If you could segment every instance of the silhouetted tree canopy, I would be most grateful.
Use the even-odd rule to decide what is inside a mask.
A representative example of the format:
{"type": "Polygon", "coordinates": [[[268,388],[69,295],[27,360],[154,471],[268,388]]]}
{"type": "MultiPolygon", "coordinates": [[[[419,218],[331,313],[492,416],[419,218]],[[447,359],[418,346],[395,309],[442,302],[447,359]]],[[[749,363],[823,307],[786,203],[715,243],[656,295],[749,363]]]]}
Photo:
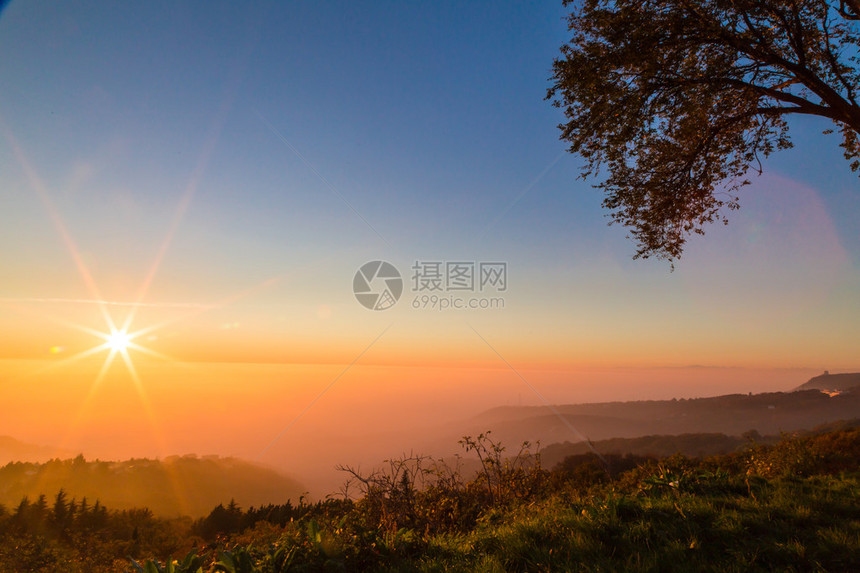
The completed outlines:
{"type": "Polygon", "coordinates": [[[706,223],[725,220],[727,209],[738,209],[738,192],[750,171],[761,172],[760,160],[775,151],[791,147],[785,118],[792,114],[821,116],[834,122],[823,127],[841,134],[841,148],[853,171],[860,169],[860,108],[856,99],[860,85],[860,0],[564,0],[574,8],[569,18],[571,39],[555,62],[547,97],[566,112],[566,123],[559,126],[571,152],[584,156],[583,178],[605,171],[605,179],[599,184],[612,220],[627,226],[638,243],[635,257],[678,258],[690,233],[702,233],[706,223]]]}

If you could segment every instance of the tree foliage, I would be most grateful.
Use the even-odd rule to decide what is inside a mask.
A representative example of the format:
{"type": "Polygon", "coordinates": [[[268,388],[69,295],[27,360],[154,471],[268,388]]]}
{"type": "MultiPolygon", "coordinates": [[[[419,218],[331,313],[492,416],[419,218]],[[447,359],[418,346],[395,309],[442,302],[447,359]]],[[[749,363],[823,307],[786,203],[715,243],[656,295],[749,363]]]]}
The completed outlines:
{"type": "Polygon", "coordinates": [[[566,122],[559,126],[570,151],[585,158],[584,178],[606,170],[606,178],[599,184],[612,221],[626,225],[638,243],[636,257],[679,258],[690,233],[702,233],[705,224],[725,220],[727,210],[739,208],[738,192],[751,172],[761,172],[761,159],[776,151],[791,147],[786,118],[794,113],[831,119],[833,130],[840,134],[842,151],[852,170],[860,170],[860,21],[860,0],[585,0],[564,2],[574,7],[568,21],[572,38],[555,61],[547,98],[565,111],[566,122]]]}

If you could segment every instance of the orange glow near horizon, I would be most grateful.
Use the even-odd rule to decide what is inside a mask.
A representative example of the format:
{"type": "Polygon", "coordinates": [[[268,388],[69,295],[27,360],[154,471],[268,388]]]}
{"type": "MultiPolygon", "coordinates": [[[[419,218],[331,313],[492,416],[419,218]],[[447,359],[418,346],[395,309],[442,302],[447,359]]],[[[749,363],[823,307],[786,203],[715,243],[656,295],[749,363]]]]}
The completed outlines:
{"type": "Polygon", "coordinates": [[[538,282],[522,267],[511,271],[518,281],[503,312],[416,312],[406,295],[391,311],[370,312],[351,300],[352,259],[325,252],[305,260],[266,264],[261,272],[232,273],[243,262],[224,245],[209,252],[209,245],[178,263],[163,285],[155,281],[182,235],[182,221],[203,175],[218,132],[215,127],[150,259],[132,258],[106,270],[77,243],[41,178],[7,127],[0,123],[30,186],[62,246],[67,283],[30,279],[14,286],[23,296],[0,299],[0,378],[6,402],[17,405],[2,421],[0,433],[102,457],[159,456],[192,452],[237,455],[270,463],[324,465],[351,454],[343,436],[378,439],[379,456],[388,455],[409,432],[444,432],[448,424],[497,406],[689,397],[732,392],[791,390],[820,369],[850,369],[855,356],[856,324],[842,318],[860,311],[850,293],[859,276],[851,273],[833,227],[814,190],[784,180],[759,188],[763,195],[782,193],[785,209],[775,217],[762,207],[757,220],[773,226],[773,238],[748,221],[736,235],[722,235],[731,257],[714,247],[701,247],[697,262],[680,266],[674,275],[596,255],[567,270],[547,265],[538,282]],[[195,261],[208,255],[218,263],[201,264],[204,274],[226,262],[222,284],[196,278],[195,261]],[[819,267],[819,276],[794,277],[793,261],[819,267]],[[770,276],[781,280],[779,297],[762,296],[770,276]],[[847,304],[822,306],[835,291],[847,304]],[[768,261],[770,275],[760,273],[761,261],[768,261]],[[821,336],[798,336],[808,328],[821,336]]]}

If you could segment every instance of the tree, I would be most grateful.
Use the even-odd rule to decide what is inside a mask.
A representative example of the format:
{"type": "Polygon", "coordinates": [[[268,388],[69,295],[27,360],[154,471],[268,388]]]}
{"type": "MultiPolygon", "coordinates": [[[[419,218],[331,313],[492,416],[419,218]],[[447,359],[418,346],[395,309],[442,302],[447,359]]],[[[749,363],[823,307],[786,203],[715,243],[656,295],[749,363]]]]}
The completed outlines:
{"type": "Polygon", "coordinates": [[[21,529],[25,528],[28,522],[29,518],[31,504],[27,496],[24,496],[13,514],[13,522],[17,524],[21,529]]]}
{"type": "Polygon", "coordinates": [[[88,497],[84,496],[81,501],[80,506],[77,511],[75,518],[75,524],[77,528],[82,529],[88,527],[88,522],[90,518],[89,513],[90,510],[87,498],[88,497]]]}
{"type": "Polygon", "coordinates": [[[67,495],[63,489],[60,489],[56,496],[52,511],[52,520],[57,527],[61,530],[66,527],[68,521],[70,516],[69,511],[69,507],[67,501],[67,495]]]}
{"type": "Polygon", "coordinates": [[[584,157],[583,178],[606,171],[605,179],[596,186],[604,191],[604,207],[609,209],[612,222],[626,225],[638,244],[635,258],[654,256],[671,260],[679,258],[690,233],[703,234],[705,224],[726,220],[728,211],[739,208],[738,193],[750,172],[761,173],[761,160],[775,151],[791,147],[786,118],[797,113],[831,120],[825,133],[839,131],[843,154],[854,172],[860,168],[860,109],[857,99],[860,86],[860,0],[580,0],[568,18],[572,40],[561,48],[562,56],[555,60],[547,98],[564,110],[567,121],[559,126],[571,152],[584,157]]]}
{"type": "Polygon", "coordinates": [[[35,504],[31,507],[31,511],[36,521],[40,523],[44,521],[48,515],[48,508],[46,496],[45,494],[41,494],[38,498],[35,504]]]}

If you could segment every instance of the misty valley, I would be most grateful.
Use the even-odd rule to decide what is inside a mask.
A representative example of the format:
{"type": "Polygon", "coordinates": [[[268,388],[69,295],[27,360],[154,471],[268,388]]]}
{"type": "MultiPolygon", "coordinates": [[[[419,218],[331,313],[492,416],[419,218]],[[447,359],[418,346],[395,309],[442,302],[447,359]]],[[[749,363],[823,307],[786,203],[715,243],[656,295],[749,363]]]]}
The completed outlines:
{"type": "Polygon", "coordinates": [[[551,563],[551,570],[646,570],[805,569],[849,570],[860,566],[858,483],[860,476],[860,374],[817,376],[792,391],[677,400],[600,403],[549,407],[498,407],[464,421],[463,434],[449,448],[337,466],[342,486],[324,495],[310,496],[301,475],[288,476],[262,465],[234,458],[192,455],[109,461],[54,457],[55,448],[25,444],[7,436],[0,440],[0,458],[8,461],[0,470],[0,566],[10,571],[266,571],[341,570],[531,570],[536,562],[551,563]],[[553,441],[567,424],[588,435],[590,439],[553,441]]]}

